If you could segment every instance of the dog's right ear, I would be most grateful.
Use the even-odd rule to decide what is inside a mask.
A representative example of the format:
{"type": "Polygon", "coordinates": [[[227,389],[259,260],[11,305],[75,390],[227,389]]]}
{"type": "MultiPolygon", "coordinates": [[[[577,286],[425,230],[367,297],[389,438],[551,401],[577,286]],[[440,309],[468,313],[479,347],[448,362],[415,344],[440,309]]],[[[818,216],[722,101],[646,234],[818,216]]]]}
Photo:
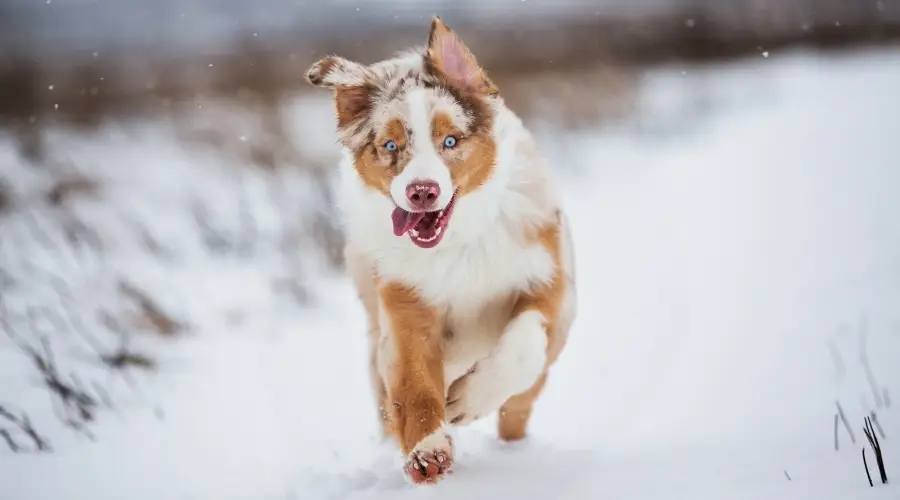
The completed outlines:
{"type": "Polygon", "coordinates": [[[307,80],[314,86],[333,89],[335,93],[335,100],[337,120],[338,129],[347,129],[356,124],[367,119],[371,108],[371,95],[374,89],[372,82],[371,72],[367,66],[336,56],[329,56],[320,60],[311,66],[307,72],[307,80]]]}

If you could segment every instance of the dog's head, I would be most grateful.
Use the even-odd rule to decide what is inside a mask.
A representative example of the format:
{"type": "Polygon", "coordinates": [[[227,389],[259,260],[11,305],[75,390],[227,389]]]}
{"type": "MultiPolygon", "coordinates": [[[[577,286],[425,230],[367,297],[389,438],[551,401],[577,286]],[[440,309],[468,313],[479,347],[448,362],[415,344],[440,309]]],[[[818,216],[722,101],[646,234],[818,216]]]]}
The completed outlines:
{"type": "Polygon", "coordinates": [[[327,57],[314,64],[307,73],[309,83],[335,90],[337,128],[342,144],[352,153],[355,170],[365,187],[390,199],[395,207],[391,216],[396,237],[408,234],[413,243],[422,248],[433,248],[442,240],[456,204],[490,179],[494,168],[496,146],[492,136],[494,113],[492,102],[499,91],[457,35],[444,24],[440,18],[434,17],[426,48],[408,55],[370,65],[365,65],[335,56],[327,57]]]}

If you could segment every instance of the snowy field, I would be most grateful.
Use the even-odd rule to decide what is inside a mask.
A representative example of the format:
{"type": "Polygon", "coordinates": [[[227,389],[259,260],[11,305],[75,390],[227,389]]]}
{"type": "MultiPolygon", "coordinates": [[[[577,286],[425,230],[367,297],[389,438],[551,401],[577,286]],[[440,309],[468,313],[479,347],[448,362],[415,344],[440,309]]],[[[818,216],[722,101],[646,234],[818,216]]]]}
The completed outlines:
{"type": "MultiPolygon", "coordinates": [[[[642,101],[633,123],[567,132],[553,124],[536,124],[537,136],[563,175],[576,242],[580,311],[571,339],[536,410],[529,440],[507,446],[495,440],[492,418],[458,431],[457,470],[437,487],[416,488],[403,483],[398,455],[378,442],[367,373],[364,317],[348,281],[325,269],[297,228],[330,213],[297,172],[260,173],[214,152],[178,146],[170,123],[114,123],[95,135],[54,129],[48,139],[60,163],[102,179],[100,192],[56,207],[42,201],[51,179],[47,169],[23,165],[9,139],[0,137],[0,172],[23,209],[0,215],[0,263],[6,336],[0,337],[0,403],[26,412],[54,450],[46,454],[8,452],[0,441],[0,499],[5,500],[201,500],[471,498],[636,499],[900,499],[900,487],[880,484],[872,450],[866,451],[876,488],[869,488],[861,460],[863,415],[877,411],[888,476],[900,482],[900,415],[891,402],[900,394],[900,50],[837,55],[779,54],[712,68],[671,66],[650,71],[642,81],[642,101]],[[37,346],[42,335],[51,339],[60,374],[78,373],[82,385],[102,403],[90,428],[94,441],[66,427],[21,344],[37,346]],[[91,351],[116,350],[117,342],[111,322],[128,331],[129,348],[145,353],[159,365],[153,372],[115,372],[86,360],[91,351]],[[168,337],[138,321],[148,314],[120,291],[123,279],[148,295],[177,322],[168,337]],[[841,424],[835,451],[835,412],[840,402],[856,443],[841,424]]],[[[336,158],[326,95],[300,97],[286,109],[305,157],[326,163],[336,158]]]]}

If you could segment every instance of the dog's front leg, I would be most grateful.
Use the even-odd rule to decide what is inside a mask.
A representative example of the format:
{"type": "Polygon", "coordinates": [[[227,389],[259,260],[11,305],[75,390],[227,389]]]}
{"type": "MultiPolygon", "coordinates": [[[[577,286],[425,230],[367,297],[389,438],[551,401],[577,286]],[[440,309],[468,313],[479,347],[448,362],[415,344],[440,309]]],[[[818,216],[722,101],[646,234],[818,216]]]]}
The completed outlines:
{"type": "Polygon", "coordinates": [[[547,251],[554,263],[553,276],[517,297],[510,319],[489,357],[476,363],[469,373],[451,384],[447,398],[447,419],[455,425],[463,425],[499,409],[500,413],[500,436],[505,439],[519,439],[523,437],[533,404],[541,392],[547,377],[546,371],[559,355],[566,338],[557,329],[568,286],[561,262],[561,228],[559,224],[548,226],[537,233],[537,240],[547,251]]]}
{"type": "Polygon", "coordinates": [[[398,283],[388,283],[380,288],[380,297],[382,330],[386,336],[380,362],[392,407],[392,428],[403,451],[407,455],[406,470],[409,479],[416,483],[432,483],[442,478],[450,469],[453,458],[452,440],[444,426],[445,410],[443,365],[440,338],[440,314],[435,308],[424,302],[412,288],[398,283]]]}
{"type": "Polygon", "coordinates": [[[490,355],[477,363],[468,374],[454,382],[449,389],[447,399],[447,418],[453,425],[465,425],[499,409],[510,397],[526,392],[538,382],[544,372],[547,359],[547,349],[548,341],[545,316],[540,310],[528,309],[514,317],[508,324],[490,355]]]}

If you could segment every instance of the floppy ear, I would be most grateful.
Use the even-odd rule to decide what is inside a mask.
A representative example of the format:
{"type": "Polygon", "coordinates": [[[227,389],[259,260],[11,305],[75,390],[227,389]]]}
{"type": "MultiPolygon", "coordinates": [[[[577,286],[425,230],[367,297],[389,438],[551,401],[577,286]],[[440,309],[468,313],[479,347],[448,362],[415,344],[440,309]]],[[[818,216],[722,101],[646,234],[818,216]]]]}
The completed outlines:
{"type": "Polygon", "coordinates": [[[425,68],[426,72],[443,78],[451,84],[470,92],[486,95],[497,95],[500,91],[479,65],[474,56],[461,40],[439,17],[435,16],[432,21],[425,58],[425,68]]]}
{"type": "Polygon", "coordinates": [[[314,63],[307,71],[307,80],[314,86],[334,89],[349,87],[360,86],[366,83],[367,77],[370,72],[365,65],[336,56],[328,56],[314,63]]]}
{"type": "Polygon", "coordinates": [[[336,56],[329,56],[320,60],[311,66],[307,72],[307,79],[312,85],[335,90],[335,100],[338,128],[342,129],[367,118],[371,107],[371,95],[375,88],[371,81],[371,72],[367,66],[336,56]]]}

